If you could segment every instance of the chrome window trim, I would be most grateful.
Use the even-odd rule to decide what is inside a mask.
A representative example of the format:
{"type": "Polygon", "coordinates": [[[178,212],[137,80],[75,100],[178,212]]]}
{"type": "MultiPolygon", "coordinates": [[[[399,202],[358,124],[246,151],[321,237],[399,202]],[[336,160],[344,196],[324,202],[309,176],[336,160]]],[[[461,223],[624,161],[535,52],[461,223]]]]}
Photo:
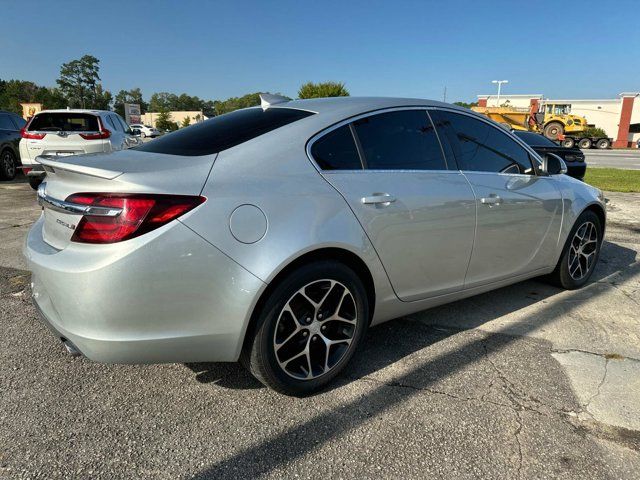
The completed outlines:
{"type": "Polygon", "coordinates": [[[78,204],[57,199],[46,194],[46,182],[43,182],[38,188],[37,193],[38,203],[44,208],[48,208],[61,213],[80,215],[87,215],[105,217],[116,217],[120,215],[124,209],[121,208],[107,207],[102,207],[78,204]]]}
{"type": "Polygon", "coordinates": [[[450,169],[440,138],[431,117],[427,112],[428,106],[413,105],[415,106],[388,107],[359,114],[340,121],[316,133],[307,141],[305,150],[308,158],[319,173],[324,174],[328,174],[334,172],[340,173],[367,172],[383,172],[387,173],[392,172],[444,172],[459,171],[450,169]],[[339,169],[335,170],[323,170],[317,163],[311,153],[311,149],[314,143],[329,133],[345,125],[349,125],[358,120],[380,114],[398,111],[407,111],[409,110],[422,110],[433,127],[440,147],[442,156],[447,170],[413,169],[372,169],[364,168],[366,161],[360,153],[359,141],[355,135],[354,129],[350,128],[351,133],[354,137],[354,142],[361,158],[360,159],[363,164],[363,169],[353,170],[343,170],[339,169]]]}
{"type": "MultiPolygon", "coordinates": [[[[532,161],[532,167],[536,176],[541,177],[546,177],[547,175],[542,175],[539,169],[542,163],[542,159],[532,148],[519,138],[503,128],[503,127],[487,118],[473,112],[466,112],[454,108],[434,106],[431,106],[426,108],[428,110],[445,111],[458,114],[465,115],[483,122],[492,127],[500,131],[500,132],[513,140],[527,151],[533,158],[538,160],[539,165],[532,161]]],[[[471,170],[460,170],[465,172],[499,174],[501,172],[491,172],[471,170]]],[[[531,176],[527,174],[518,174],[516,175],[531,176]]]]}

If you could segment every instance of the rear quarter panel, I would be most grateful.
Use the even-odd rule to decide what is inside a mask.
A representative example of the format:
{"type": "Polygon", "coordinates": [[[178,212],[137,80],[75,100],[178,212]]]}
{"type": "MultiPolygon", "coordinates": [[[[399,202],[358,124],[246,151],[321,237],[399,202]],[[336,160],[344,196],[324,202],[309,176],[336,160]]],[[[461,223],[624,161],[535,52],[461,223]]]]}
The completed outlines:
{"type": "Polygon", "coordinates": [[[267,284],[287,265],[307,252],[328,247],[344,249],[357,255],[368,267],[373,277],[377,300],[396,299],[381,263],[368,238],[345,201],[337,192],[315,169],[306,155],[305,144],[309,136],[301,127],[298,132],[290,124],[288,135],[281,135],[275,131],[219,154],[203,191],[208,200],[207,207],[194,212],[184,223],[267,284]],[[235,209],[242,205],[254,205],[262,211],[267,220],[264,236],[254,243],[242,243],[235,238],[230,229],[230,218],[235,209]]]}

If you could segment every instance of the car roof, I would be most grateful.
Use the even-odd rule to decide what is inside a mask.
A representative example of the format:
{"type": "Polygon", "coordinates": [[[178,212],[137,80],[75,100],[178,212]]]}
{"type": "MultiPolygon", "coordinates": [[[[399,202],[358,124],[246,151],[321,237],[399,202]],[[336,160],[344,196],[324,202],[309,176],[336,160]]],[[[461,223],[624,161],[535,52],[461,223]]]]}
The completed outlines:
{"type": "Polygon", "coordinates": [[[110,113],[117,113],[110,111],[106,110],[86,109],[52,109],[48,110],[44,110],[36,113],[38,115],[44,113],[87,113],[91,114],[110,113]]]}
{"type": "Polygon", "coordinates": [[[351,112],[354,114],[381,109],[397,107],[416,106],[431,106],[461,108],[453,105],[431,100],[414,98],[388,97],[350,97],[337,97],[294,100],[275,104],[271,108],[293,108],[311,111],[320,114],[328,114],[337,113],[344,114],[351,112]]]}

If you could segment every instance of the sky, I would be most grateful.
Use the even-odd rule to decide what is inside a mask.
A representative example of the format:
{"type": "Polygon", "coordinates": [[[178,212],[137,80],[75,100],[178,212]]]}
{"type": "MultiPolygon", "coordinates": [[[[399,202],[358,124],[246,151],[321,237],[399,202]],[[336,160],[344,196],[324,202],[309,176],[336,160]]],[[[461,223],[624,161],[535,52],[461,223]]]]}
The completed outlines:
{"type": "Polygon", "coordinates": [[[452,0],[430,1],[219,1],[111,1],[107,2],[71,1],[0,1],[3,22],[0,31],[0,78],[30,80],[46,86],[55,86],[61,64],[90,53],[100,59],[102,85],[114,94],[122,89],[141,88],[147,100],[153,92],[187,93],[206,99],[222,99],[258,91],[278,92],[295,98],[300,85],[307,81],[343,81],[352,95],[417,97],[442,100],[446,86],[446,101],[473,101],[478,94],[491,94],[497,91],[491,80],[510,80],[501,90],[506,94],[537,93],[552,98],[612,98],[623,91],[640,91],[640,13],[637,0],[601,1],[542,0],[528,1],[452,0]]]}

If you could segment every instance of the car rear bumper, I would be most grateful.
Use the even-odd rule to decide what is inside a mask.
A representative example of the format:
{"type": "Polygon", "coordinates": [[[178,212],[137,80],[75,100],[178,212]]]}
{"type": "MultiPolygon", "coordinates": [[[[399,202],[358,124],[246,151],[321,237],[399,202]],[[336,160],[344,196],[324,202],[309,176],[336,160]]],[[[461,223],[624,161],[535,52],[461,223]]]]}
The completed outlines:
{"type": "Polygon", "coordinates": [[[24,246],[24,253],[32,273],[32,296],[39,312],[55,335],[70,342],[84,355],[94,361],[113,363],[145,363],[219,361],[237,361],[250,315],[264,283],[179,222],[175,221],[153,232],[119,244],[107,245],[70,244],[66,249],[58,251],[42,240],[42,217],[30,230],[24,246]]]}

